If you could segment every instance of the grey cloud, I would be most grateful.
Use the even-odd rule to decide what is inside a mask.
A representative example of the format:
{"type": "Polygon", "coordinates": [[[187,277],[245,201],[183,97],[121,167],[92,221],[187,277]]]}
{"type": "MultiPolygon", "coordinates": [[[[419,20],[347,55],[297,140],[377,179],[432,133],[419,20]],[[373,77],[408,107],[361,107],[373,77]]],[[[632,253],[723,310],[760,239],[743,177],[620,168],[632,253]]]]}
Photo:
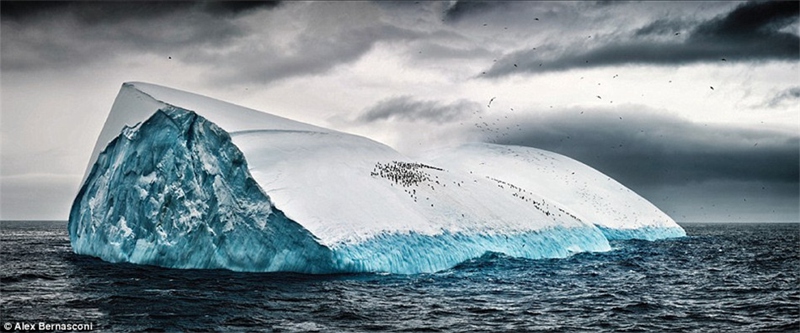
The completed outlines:
{"type": "Polygon", "coordinates": [[[29,19],[39,16],[52,11],[59,10],[69,7],[72,3],[65,1],[2,1],[0,4],[0,18],[4,20],[13,20],[15,21],[29,19]]]}
{"type": "Polygon", "coordinates": [[[446,45],[430,43],[426,43],[420,46],[418,53],[413,55],[415,58],[424,59],[465,59],[485,57],[491,56],[491,52],[486,49],[478,47],[461,48],[446,46],[446,45]]]}
{"type": "Polygon", "coordinates": [[[679,33],[685,28],[686,24],[685,22],[663,19],[659,19],[641,28],[637,29],[634,33],[635,36],[663,35],[672,35],[676,33],[679,33]]]}
{"type": "Polygon", "coordinates": [[[482,109],[478,103],[462,99],[446,105],[436,101],[418,101],[409,96],[401,96],[384,100],[371,107],[359,116],[356,121],[364,123],[369,123],[378,121],[395,120],[414,122],[420,121],[439,124],[451,122],[463,118],[470,113],[474,112],[482,109]]]}
{"type": "Polygon", "coordinates": [[[598,0],[594,2],[594,3],[599,6],[606,6],[617,5],[630,2],[631,1],[617,0],[598,0]]]}
{"type": "Polygon", "coordinates": [[[486,72],[486,77],[496,77],[521,72],[533,73],[602,66],[632,64],[670,65],[709,61],[719,62],[724,58],[729,61],[797,60],[800,56],[800,37],[781,30],[796,20],[800,11],[800,2],[749,2],[741,5],[725,15],[701,23],[690,29],[683,22],[672,20],[658,20],[634,31],[628,38],[595,36],[602,44],[587,48],[582,41],[573,46],[557,47],[550,45],[551,51],[533,50],[526,49],[511,53],[500,59],[486,72]]]}
{"type": "Polygon", "coordinates": [[[71,67],[104,62],[115,57],[144,53],[154,54],[189,64],[211,65],[216,69],[206,79],[217,84],[244,83],[269,83],[292,76],[321,74],[338,65],[357,60],[378,42],[415,39],[424,35],[420,32],[406,29],[358,15],[352,11],[359,9],[354,4],[350,7],[336,6],[333,13],[317,7],[311,14],[299,16],[296,20],[308,20],[307,24],[298,24],[301,30],[285,45],[276,45],[272,36],[288,32],[249,25],[236,19],[236,15],[262,8],[283,8],[275,3],[229,2],[147,2],[143,5],[126,2],[90,2],[46,3],[40,7],[24,5],[15,6],[2,3],[13,10],[4,14],[14,19],[2,21],[2,69],[22,71],[71,67]],[[357,19],[345,25],[340,24],[343,19],[353,19],[354,15],[357,19]]]}
{"type": "Polygon", "coordinates": [[[322,33],[315,31],[304,31],[295,39],[291,50],[282,50],[270,44],[248,45],[239,45],[233,52],[225,51],[220,53],[213,49],[199,51],[186,60],[204,63],[213,63],[222,71],[216,78],[219,82],[234,83],[250,82],[269,83],[293,76],[322,74],[338,65],[355,61],[372,48],[374,44],[380,41],[390,41],[414,39],[420,36],[418,32],[388,25],[378,25],[326,31],[322,33]]]}
{"type": "Polygon", "coordinates": [[[636,192],[645,197],[666,213],[680,222],[799,222],[800,209],[797,184],[785,183],[775,183],[728,181],[709,181],[675,186],[665,184],[659,187],[648,187],[636,189],[636,192]]]}
{"type": "Polygon", "coordinates": [[[797,106],[800,102],[800,87],[793,87],[782,91],[770,99],[766,104],[769,107],[778,107],[786,105],[793,105],[797,106]]]}
{"type": "Polygon", "coordinates": [[[444,12],[444,20],[450,22],[457,22],[464,18],[477,14],[482,14],[495,9],[508,7],[509,2],[501,1],[457,1],[444,12]]]}
{"type": "Polygon", "coordinates": [[[739,39],[770,38],[779,37],[783,34],[774,33],[797,18],[800,13],[800,3],[793,1],[781,1],[759,2],[754,1],[742,4],[727,15],[706,22],[697,27],[693,37],[698,39],[707,38],[717,39],[721,37],[739,39]]]}
{"type": "MultiPolygon", "coordinates": [[[[2,70],[36,70],[77,66],[103,61],[122,55],[141,52],[163,54],[165,58],[181,52],[189,52],[195,49],[210,46],[218,47],[225,46],[244,33],[243,29],[233,23],[229,16],[210,14],[221,9],[205,10],[198,3],[186,2],[147,2],[142,4],[129,2],[68,2],[64,4],[56,3],[45,3],[42,8],[37,7],[14,9],[5,14],[2,23],[2,70]]],[[[3,1],[5,7],[13,6],[3,1]]]]}
{"type": "Polygon", "coordinates": [[[0,6],[0,17],[5,20],[22,21],[28,20],[47,19],[55,16],[72,15],[82,24],[91,25],[104,24],[118,22],[122,20],[145,20],[173,14],[187,14],[192,11],[198,11],[214,15],[236,15],[260,8],[273,8],[279,5],[281,1],[1,1],[0,6]]]}
{"type": "Polygon", "coordinates": [[[800,183],[800,136],[781,133],[730,127],[701,125],[642,109],[631,109],[614,112],[600,111],[588,109],[573,109],[557,114],[529,118],[522,121],[523,126],[491,140],[503,144],[515,144],[540,148],[558,152],[584,162],[632,187],[642,187],[669,184],[684,184],[716,180],[795,184],[800,183]]]}
{"type": "Polygon", "coordinates": [[[255,10],[264,8],[267,9],[271,9],[277,7],[281,4],[281,1],[262,1],[206,1],[203,3],[204,11],[214,14],[227,15],[237,15],[255,10]]]}

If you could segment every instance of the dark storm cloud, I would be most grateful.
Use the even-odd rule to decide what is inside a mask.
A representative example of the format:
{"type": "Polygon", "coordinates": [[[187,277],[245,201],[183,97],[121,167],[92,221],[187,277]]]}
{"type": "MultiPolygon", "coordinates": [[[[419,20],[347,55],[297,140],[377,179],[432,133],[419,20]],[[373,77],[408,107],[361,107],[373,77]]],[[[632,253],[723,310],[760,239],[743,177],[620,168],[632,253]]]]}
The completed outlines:
{"type": "Polygon", "coordinates": [[[261,8],[267,8],[269,9],[274,8],[281,4],[281,1],[207,1],[203,3],[204,10],[210,13],[228,15],[236,15],[261,8]]]}
{"type": "Polygon", "coordinates": [[[2,30],[3,70],[34,70],[75,66],[104,61],[117,56],[141,53],[163,54],[165,58],[184,52],[190,53],[199,48],[208,47],[223,47],[246,32],[231,21],[236,15],[251,11],[257,8],[273,8],[277,3],[257,2],[250,3],[230,2],[223,3],[209,2],[160,1],[128,2],[121,1],[107,2],[12,2],[2,1],[2,30]]]}
{"type": "Polygon", "coordinates": [[[265,23],[237,20],[238,16],[263,8],[278,11],[286,7],[273,2],[91,2],[47,3],[39,6],[2,2],[10,9],[2,21],[2,70],[30,71],[64,68],[108,62],[116,57],[133,57],[144,54],[154,55],[180,63],[214,67],[205,78],[219,84],[269,83],[289,77],[324,73],[338,65],[357,60],[378,42],[416,39],[425,34],[382,22],[367,8],[364,15],[359,14],[357,5],[335,6],[330,3],[299,3],[290,5],[305,10],[302,14],[289,10],[296,17],[280,18],[298,24],[276,25],[268,21],[277,17],[264,15],[265,23]],[[275,42],[283,35],[293,36],[290,43],[275,42]]]}
{"type": "Polygon", "coordinates": [[[774,33],[790,23],[800,15],[800,4],[796,1],[773,1],[771,2],[751,2],[741,5],[725,16],[714,19],[698,26],[693,37],[698,38],[708,37],[714,39],[722,37],[726,38],[750,40],[751,39],[780,37],[784,35],[774,33]]]}
{"type": "Polygon", "coordinates": [[[800,87],[793,87],[782,91],[770,99],[766,104],[769,107],[777,107],[781,106],[788,105],[800,106],[800,87]]]}
{"type": "Polygon", "coordinates": [[[2,20],[25,21],[46,20],[67,15],[74,17],[80,23],[86,25],[102,24],[132,19],[136,20],[147,19],[171,14],[175,12],[193,9],[198,4],[191,2],[156,1],[126,2],[121,1],[107,2],[65,1],[39,1],[23,2],[13,1],[9,2],[4,1],[0,4],[2,11],[2,20]]]}
{"type": "Polygon", "coordinates": [[[200,3],[186,2],[90,2],[46,3],[38,7],[26,5],[14,8],[19,3],[7,3],[3,0],[2,41],[2,70],[38,70],[56,68],[67,68],[105,61],[119,56],[144,53],[161,54],[166,58],[180,51],[212,45],[216,46],[227,45],[234,37],[242,35],[242,29],[231,23],[229,19],[214,17],[223,15],[211,14],[200,7],[200,3]],[[13,8],[6,12],[7,7],[13,8]]]}
{"type": "Polygon", "coordinates": [[[679,33],[686,27],[686,23],[681,21],[670,20],[664,19],[659,19],[641,28],[637,29],[634,33],[635,36],[664,35],[674,35],[675,33],[679,33]]]}
{"type": "Polygon", "coordinates": [[[19,21],[63,15],[69,13],[85,24],[95,24],[130,19],[140,20],[192,10],[196,10],[215,15],[235,15],[259,8],[273,8],[280,4],[280,1],[1,1],[0,6],[0,17],[5,20],[19,21]]]}
{"type": "Polygon", "coordinates": [[[450,22],[455,22],[475,14],[482,14],[498,8],[505,8],[508,6],[508,2],[502,1],[458,1],[444,11],[444,20],[450,22]]]}
{"type": "Polygon", "coordinates": [[[418,101],[409,96],[401,96],[381,101],[364,112],[356,119],[357,122],[368,123],[379,121],[394,120],[413,122],[424,122],[441,124],[461,119],[481,108],[477,103],[465,100],[460,100],[446,105],[436,101],[418,101]]]}
{"type": "Polygon", "coordinates": [[[5,20],[23,20],[56,10],[61,10],[70,6],[72,2],[62,1],[0,1],[0,19],[5,20]]]}
{"type": "Polygon", "coordinates": [[[653,111],[631,110],[613,112],[584,109],[572,109],[560,113],[530,118],[522,121],[523,127],[493,140],[498,143],[529,146],[553,151],[569,156],[589,165],[634,188],[638,187],[694,183],[708,181],[748,181],[793,184],[797,186],[800,181],[800,137],[781,133],[720,126],[708,126],[692,123],[675,117],[658,114],[653,111]]]}
{"type": "Polygon", "coordinates": [[[599,1],[595,1],[595,4],[599,6],[606,6],[617,5],[627,3],[631,1],[617,0],[597,0],[599,1]]]}
{"type": "Polygon", "coordinates": [[[800,36],[782,30],[796,22],[800,11],[800,3],[793,1],[774,2],[751,2],[743,4],[726,14],[691,27],[685,22],[673,20],[658,20],[635,30],[626,40],[613,37],[595,36],[593,42],[602,44],[587,47],[583,40],[566,47],[551,46],[549,50],[524,50],[512,53],[498,60],[486,73],[489,78],[521,72],[543,72],[602,66],[632,64],[676,65],[700,62],[739,61],[794,60],[800,58],[800,36]]]}

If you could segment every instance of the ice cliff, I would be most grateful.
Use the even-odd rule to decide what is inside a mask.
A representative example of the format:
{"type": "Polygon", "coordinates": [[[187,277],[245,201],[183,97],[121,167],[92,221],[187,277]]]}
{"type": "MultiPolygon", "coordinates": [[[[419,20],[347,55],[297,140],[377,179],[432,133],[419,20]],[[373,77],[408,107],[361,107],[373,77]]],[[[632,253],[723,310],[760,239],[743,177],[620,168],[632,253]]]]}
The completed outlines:
{"type": "Polygon", "coordinates": [[[635,238],[652,240],[686,235],[674,221],[650,203],[602,173],[567,157],[533,148],[477,144],[438,149],[414,160],[370,139],[305,124],[198,95],[145,83],[124,83],[94,149],[84,181],[72,207],[69,220],[70,241],[75,252],[114,262],[128,262],[179,268],[221,268],[239,271],[291,271],[309,273],[360,272],[420,273],[443,270],[490,251],[528,258],[564,257],[577,252],[610,250],[608,240],[635,238]]]}

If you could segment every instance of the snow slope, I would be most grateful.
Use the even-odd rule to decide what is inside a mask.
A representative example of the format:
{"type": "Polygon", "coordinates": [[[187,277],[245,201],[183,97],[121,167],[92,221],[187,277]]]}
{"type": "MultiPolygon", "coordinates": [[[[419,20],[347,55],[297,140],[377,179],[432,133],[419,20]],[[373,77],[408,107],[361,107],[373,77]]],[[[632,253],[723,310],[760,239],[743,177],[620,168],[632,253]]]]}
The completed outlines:
{"type": "Polygon", "coordinates": [[[434,152],[421,160],[412,160],[389,147],[366,138],[309,125],[194,94],[145,83],[124,83],[95,147],[83,185],[73,205],[69,224],[71,243],[76,252],[110,260],[186,268],[223,268],[244,271],[293,271],[313,273],[375,271],[403,273],[431,272],[446,269],[490,251],[528,258],[562,257],[578,252],[610,250],[608,239],[629,238],[655,239],[685,235],[682,229],[653,205],[597,171],[566,157],[530,148],[487,145],[470,145],[434,152]]]}
{"type": "Polygon", "coordinates": [[[506,146],[478,143],[470,143],[453,148],[436,150],[426,153],[427,159],[432,163],[451,169],[459,169],[486,176],[511,189],[511,194],[535,196],[544,195],[541,199],[565,207],[569,207],[568,211],[584,221],[594,224],[600,228],[609,239],[654,239],[685,236],[683,229],[675,227],[675,223],[670,217],[646,200],[615,180],[588,166],[568,157],[547,151],[528,147],[506,146]]]}

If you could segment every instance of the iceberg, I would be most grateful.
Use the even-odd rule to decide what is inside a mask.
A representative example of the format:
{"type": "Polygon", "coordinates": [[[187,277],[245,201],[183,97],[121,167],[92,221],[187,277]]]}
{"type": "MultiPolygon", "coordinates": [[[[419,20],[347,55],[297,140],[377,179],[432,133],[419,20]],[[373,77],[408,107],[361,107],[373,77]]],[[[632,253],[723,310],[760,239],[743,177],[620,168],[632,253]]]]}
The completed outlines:
{"type": "Polygon", "coordinates": [[[533,148],[476,143],[433,150],[413,159],[371,139],[307,124],[187,92],[146,83],[132,82],[123,84],[95,146],[80,189],[71,208],[68,227],[73,251],[112,262],[126,262],[176,268],[222,269],[251,272],[286,271],[317,274],[351,272],[383,272],[409,274],[441,271],[490,252],[525,258],[560,258],[581,252],[610,250],[609,240],[637,238],[650,240],[686,236],[682,228],[655,206],[607,176],[569,157],[533,148]]]}

